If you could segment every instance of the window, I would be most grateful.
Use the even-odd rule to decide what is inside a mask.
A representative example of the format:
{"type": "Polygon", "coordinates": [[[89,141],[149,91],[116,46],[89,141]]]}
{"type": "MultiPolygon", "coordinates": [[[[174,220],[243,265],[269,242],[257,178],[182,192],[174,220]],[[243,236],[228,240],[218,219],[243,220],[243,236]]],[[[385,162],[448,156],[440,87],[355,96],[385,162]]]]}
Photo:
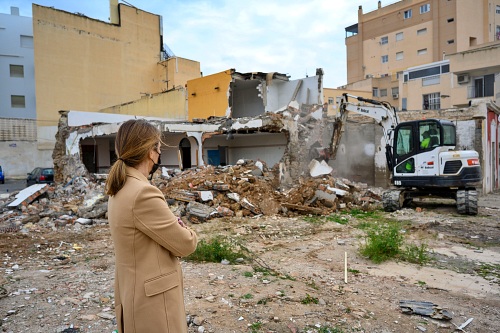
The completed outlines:
{"type": "Polygon", "coordinates": [[[328,104],[330,105],[334,104],[334,98],[333,97],[329,97],[328,100],[328,104]]]}
{"type": "Polygon", "coordinates": [[[423,121],[419,123],[419,138],[420,146],[419,144],[421,150],[426,149],[430,149],[436,147],[440,145],[440,136],[441,128],[436,121],[423,121]]]}
{"type": "Polygon", "coordinates": [[[454,39],[450,39],[452,40],[448,40],[447,43],[450,44],[454,44],[454,39]]]}
{"type": "Polygon", "coordinates": [[[386,36],[382,37],[381,36],[380,44],[383,45],[388,43],[388,37],[386,36]]]}
{"type": "Polygon", "coordinates": [[[10,64],[10,77],[24,77],[24,67],[21,65],[14,65],[10,64]]]}
{"type": "Polygon", "coordinates": [[[404,56],[403,51],[399,52],[397,52],[396,55],[396,60],[402,60],[404,56]]]}
{"type": "Polygon", "coordinates": [[[496,28],[496,33],[495,37],[496,35],[496,40],[500,40],[500,25],[497,25],[496,28]]]}
{"type": "Polygon", "coordinates": [[[381,57],[381,62],[383,63],[387,63],[388,61],[388,55],[384,55],[382,56],[381,57]]]}
{"type": "Polygon", "coordinates": [[[427,32],[427,28],[425,28],[417,30],[417,35],[419,35],[426,34],[427,32]]]}
{"type": "Polygon", "coordinates": [[[412,9],[408,9],[410,10],[404,11],[404,19],[408,19],[412,17],[412,9]]]}
{"type": "Polygon", "coordinates": [[[380,97],[386,97],[387,95],[387,89],[381,89],[380,92],[380,97]]]}
{"type": "Polygon", "coordinates": [[[422,86],[426,86],[438,84],[440,83],[440,76],[438,75],[434,76],[431,76],[423,78],[422,79],[422,86]]]}
{"type": "Polygon", "coordinates": [[[423,55],[427,53],[427,49],[425,48],[426,49],[421,49],[417,51],[418,56],[419,55],[423,55]]]}
{"type": "Polygon", "coordinates": [[[420,14],[422,14],[430,11],[430,4],[427,4],[420,6],[420,14]]]}
{"type": "Polygon", "coordinates": [[[454,18],[451,18],[447,19],[447,22],[450,23],[454,22],[454,18]]]}
{"type": "Polygon", "coordinates": [[[372,91],[373,97],[378,97],[379,93],[379,91],[377,87],[373,87],[372,91]]]}
{"type": "Polygon", "coordinates": [[[476,77],[473,81],[474,82],[473,86],[469,87],[468,98],[476,98],[494,96],[494,85],[495,81],[494,74],[491,74],[480,77],[476,77]]]}
{"type": "Polygon", "coordinates": [[[14,108],[25,108],[25,96],[17,95],[11,95],[11,107],[14,108]]]}
{"type": "Polygon", "coordinates": [[[425,110],[439,110],[440,108],[440,93],[433,93],[429,94],[423,95],[423,103],[422,108],[425,110]]]}
{"type": "Polygon", "coordinates": [[[20,46],[24,48],[33,48],[33,36],[29,36],[21,35],[20,38],[20,46]]]}
{"type": "Polygon", "coordinates": [[[403,32],[398,32],[400,33],[396,33],[396,41],[400,41],[403,40],[404,34],[403,36],[403,32]]]}
{"type": "Polygon", "coordinates": [[[393,96],[398,95],[399,93],[399,87],[393,87],[392,89],[391,87],[391,92],[393,96]]]}
{"type": "Polygon", "coordinates": [[[500,14],[500,5],[496,5],[496,14],[500,14]]]}
{"type": "Polygon", "coordinates": [[[412,125],[402,125],[398,130],[396,136],[396,157],[400,157],[408,154],[413,151],[413,134],[412,136],[413,130],[412,125]]]}

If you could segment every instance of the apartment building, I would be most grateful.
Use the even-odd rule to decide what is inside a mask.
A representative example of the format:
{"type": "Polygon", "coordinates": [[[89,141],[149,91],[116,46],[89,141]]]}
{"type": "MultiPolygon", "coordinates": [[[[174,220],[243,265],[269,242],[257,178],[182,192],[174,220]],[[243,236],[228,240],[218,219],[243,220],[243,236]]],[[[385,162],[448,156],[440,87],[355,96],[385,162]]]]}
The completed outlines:
{"type": "Polygon", "coordinates": [[[358,7],[358,23],[346,28],[347,66],[348,88],[371,91],[374,98],[386,100],[403,110],[415,110],[429,108],[448,108],[454,106],[453,98],[441,100],[441,96],[450,96],[453,85],[462,84],[453,74],[453,69],[446,63],[448,55],[467,51],[488,43],[500,42],[500,0],[479,0],[475,1],[447,0],[403,0],[383,7],[380,0],[376,10],[364,14],[362,6],[358,7]],[[424,91],[418,94],[418,98],[405,95],[409,92],[416,95],[414,87],[410,89],[403,84],[411,79],[429,78],[423,83],[424,91]],[[439,83],[434,78],[443,75],[439,83]],[[441,92],[441,83],[445,91],[441,92]]]}
{"type": "MultiPolygon", "coordinates": [[[[44,154],[36,151],[36,109],[34,63],[34,53],[32,19],[21,15],[18,7],[11,7],[10,13],[0,13],[0,142],[0,163],[7,178],[14,176],[26,175],[33,167],[38,159],[49,161],[50,153],[44,154]]],[[[47,162],[47,167],[52,162],[47,162]]]]}
{"type": "Polygon", "coordinates": [[[5,118],[36,119],[35,96],[34,62],[32,21],[30,17],[20,16],[19,8],[15,7],[11,7],[11,14],[0,14],[0,76],[2,79],[0,82],[0,117],[5,118]]]}

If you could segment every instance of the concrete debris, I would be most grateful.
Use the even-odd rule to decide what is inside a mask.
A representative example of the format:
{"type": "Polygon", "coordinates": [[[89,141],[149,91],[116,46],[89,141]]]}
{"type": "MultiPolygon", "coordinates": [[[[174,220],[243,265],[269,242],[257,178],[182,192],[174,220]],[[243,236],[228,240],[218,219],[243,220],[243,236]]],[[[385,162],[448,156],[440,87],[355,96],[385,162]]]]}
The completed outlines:
{"type": "Polygon", "coordinates": [[[22,190],[15,196],[15,200],[8,205],[8,207],[12,207],[19,208],[22,206],[26,206],[38,197],[47,191],[48,184],[35,184],[22,190]]]}
{"type": "MultiPolygon", "coordinates": [[[[157,174],[153,182],[163,193],[173,212],[178,216],[186,216],[191,223],[202,223],[217,217],[258,217],[262,215],[270,216],[279,214],[290,217],[301,214],[330,215],[339,209],[360,208],[366,210],[380,208],[382,188],[367,188],[366,184],[350,182],[346,179],[335,178],[329,173],[316,177],[302,176],[292,185],[286,188],[280,181],[280,165],[270,169],[262,161],[240,160],[237,165],[225,166],[206,166],[168,173],[168,178],[157,174]]],[[[79,230],[101,224],[107,224],[107,204],[108,198],[104,193],[105,177],[91,177],[75,176],[63,184],[59,183],[52,186],[41,184],[34,185],[0,200],[0,233],[17,232],[28,233],[41,227],[56,228],[73,228],[79,230]]],[[[325,162],[315,162],[320,168],[324,168],[325,162]]]]}
{"type": "Polygon", "coordinates": [[[311,177],[317,177],[319,176],[331,174],[333,170],[323,159],[320,163],[318,160],[314,159],[310,162],[309,167],[309,169],[311,177]]]}
{"type": "Polygon", "coordinates": [[[439,306],[431,302],[406,300],[400,300],[400,305],[401,311],[406,314],[416,314],[430,317],[435,319],[444,320],[452,320],[452,314],[448,311],[439,307],[439,306]]]}

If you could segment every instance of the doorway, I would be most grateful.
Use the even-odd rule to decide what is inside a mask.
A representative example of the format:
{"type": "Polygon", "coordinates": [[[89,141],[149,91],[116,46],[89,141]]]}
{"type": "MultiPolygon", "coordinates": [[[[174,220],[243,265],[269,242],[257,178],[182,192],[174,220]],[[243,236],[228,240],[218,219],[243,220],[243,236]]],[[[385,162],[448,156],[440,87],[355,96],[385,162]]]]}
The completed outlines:
{"type": "Polygon", "coordinates": [[[191,168],[192,167],[191,154],[191,145],[190,141],[186,138],[183,138],[179,144],[179,148],[181,153],[181,157],[183,169],[191,168]]]}

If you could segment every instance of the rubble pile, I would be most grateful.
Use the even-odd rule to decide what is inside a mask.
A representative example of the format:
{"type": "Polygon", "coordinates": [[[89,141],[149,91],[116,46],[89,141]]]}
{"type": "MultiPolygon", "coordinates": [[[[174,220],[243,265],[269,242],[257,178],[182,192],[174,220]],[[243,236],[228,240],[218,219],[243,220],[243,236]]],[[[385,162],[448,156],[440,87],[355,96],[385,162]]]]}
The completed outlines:
{"type": "Polygon", "coordinates": [[[288,216],[293,216],[297,214],[306,214],[327,215],[344,208],[372,208],[379,205],[381,200],[381,189],[368,189],[367,184],[353,183],[345,179],[336,178],[328,174],[315,177],[301,177],[291,188],[285,189],[280,186],[278,169],[268,169],[265,164],[259,161],[245,160],[240,160],[236,165],[215,167],[211,166],[187,170],[168,180],[156,180],[157,185],[171,203],[180,203],[180,208],[177,209],[180,215],[186,215],[191,222],[202,222],[214,217],[234,216],[238,217],[281,214],[288,216]]]}
{"type": "Polygon", "coordinates": [[[105,216],[107,212],[107,196],[104,195],[104,183],[99,181],[91,181],[87,178],[83,177],[75,177],[68,184],[54,186],[44,185],[43,189],[37,192],[40,194],[37,198],[28,197],[34,201],[24,201],[19,205],[13,208],[8,206],[15,197],[15,193],[7,197],[0,199],[0,233],[16,231],[20,231],[24,233],[31,231],[35,231],[42,227],[56,230],[67,225],[73,225],[77,228],[92,224],[106,223],[105,216]]]}
{"type": "MultiPolygon", "coordinates": [[[[294,216],[301,214],[328,215],[344,208],[363,208],[370,209],[380,205],[380,190],[367,188],[366,184],[355,183],[326,174],[314,177],[300,177],[292,187],[283,188],[279,181],[279,168],[269,169],[262,161],[240,160],[236,165],[224,166],[207,166],[185,170],[170,178],[156,177],[153,182],[164,194],[176,215],[184,216],[193,223],[204,222],[215,217],[242,217],[280,214],[286,216],[294,216]]],[[[0,232],[19,231],[25,232],[42,227],[55,229],[69,225],[81,227],[97,223],[106,223],[107,205],[107,197],[104,193],[105,181],[83,177],[76,177],[64,185],[51,186],[38,184],[35,194],[26,195],[26,201],[21,198],[14,198],[14,194],[0,200],[0,232]],[[16,207],[8,207],[11,202],[16,202],[16,207]]]]}

